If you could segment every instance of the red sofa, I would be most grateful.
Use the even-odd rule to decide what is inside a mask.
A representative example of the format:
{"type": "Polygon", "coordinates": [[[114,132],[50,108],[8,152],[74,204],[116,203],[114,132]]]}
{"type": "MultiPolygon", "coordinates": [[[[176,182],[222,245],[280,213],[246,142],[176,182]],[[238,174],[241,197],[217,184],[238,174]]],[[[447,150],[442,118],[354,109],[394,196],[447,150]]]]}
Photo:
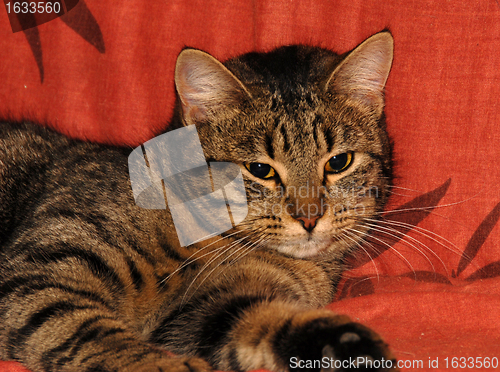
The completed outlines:
{"type": "MultiPolygon", "coordinates": [[[[283,44],[302,43],[326,47],[338,52],[349,50],[374,33],[388,28],[395,38],[395,58],[386,89],[386,109],[388,129],[394,142],[396,180],[393,195],[384,217],[395,230],[374,236],[377,249],[355,258],[341,285],[337,298],[329,307],[371,326],[387,340],[406,370],[438,371],[471,369],[490,371],[500,360],[500,130],[500,7],[498,0],[410,1],[341,0],[193,1],[170,0],[166,2],[139,1],[79,0],[78,4],[62,17],[25,31],[14,33],[2,8],[0,18],[0,118],[16,120],[28,119],[54,128],[70,136],[102,142],[135,146],[154,136],[167,126],[174,102],[173,69],[177,54],[186,45],[202,49],[221,59],[254,50],[267,50],[283,44]]],[[[0,362],[0,371],[23,371],[22,367],[12,362],[0,362]]]]}

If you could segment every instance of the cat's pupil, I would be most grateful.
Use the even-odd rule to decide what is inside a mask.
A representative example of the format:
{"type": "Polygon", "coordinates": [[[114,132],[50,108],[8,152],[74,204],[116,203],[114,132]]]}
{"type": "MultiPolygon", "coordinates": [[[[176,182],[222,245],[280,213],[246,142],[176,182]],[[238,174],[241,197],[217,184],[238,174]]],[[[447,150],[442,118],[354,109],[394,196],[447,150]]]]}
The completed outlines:
{"type": "Polygon", "coordinates": [[[273,177],[274,175],[274,170],[270,165],[263,163],[250,163],[247,167],[247,168],[250,172],[250,173],[256,177],[264,179],[273,177]]]}
{"type": "Polygon", "coordinates": [[[352,161],[352,153],[348,152],[347,152],[332,157],[327,163],[325,167],[326,171],[332,173],[337,173],[342,171],[348,168],[352,161]]]}

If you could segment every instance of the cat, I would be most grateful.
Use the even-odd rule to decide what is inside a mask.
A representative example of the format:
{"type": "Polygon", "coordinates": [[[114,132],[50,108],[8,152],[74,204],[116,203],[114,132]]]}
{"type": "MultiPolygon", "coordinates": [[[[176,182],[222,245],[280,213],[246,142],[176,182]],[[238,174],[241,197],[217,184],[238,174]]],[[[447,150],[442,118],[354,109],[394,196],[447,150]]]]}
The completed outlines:
{"type": "Polygon", "coordinates": [[[272,371],[323,370],[369,369],[371,361],[390,361],[378,370],[398,370],[388,346],[373,330],[323,308],[332,300],[343,270],[346,256],[354,253],[370,232],[363,218],[377,218],[386,203],[392,178],[391,143],[385,128],[384,89],[392,64],[393,37],[386,31],[373,35],[349,53],[339,55],[323,48],[300,45],[283,46],[266,53],[251,52],[222,63],[203,51],[187,48],[178,55],[175,71],[177,102],[169,129],[196,127],[207,162],[229,162],[237,165],[243,177],[248,201],[248,215],[240,224],[226,232],[184,247],[180,245],[170,211],[141,208],[134,201],[127,160],[132,149],[101,145],[70,139],[35,124],[1,123],[0,127],[0,359],[18,361],[34,372],[78,371],[203,372],[215,369],[242,371],[264,368],[272,371]],[[331,361],[331,366],[313,364],[324,358],[331,361]]]}

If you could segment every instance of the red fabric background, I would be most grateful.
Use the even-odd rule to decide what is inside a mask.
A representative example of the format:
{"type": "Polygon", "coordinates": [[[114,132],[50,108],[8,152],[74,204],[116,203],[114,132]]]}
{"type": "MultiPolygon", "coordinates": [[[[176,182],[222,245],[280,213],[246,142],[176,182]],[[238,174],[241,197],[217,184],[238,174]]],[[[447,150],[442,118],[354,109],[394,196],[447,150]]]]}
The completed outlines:
{"type": "MultiPolygon", "coordinates": [[[[5,10],[0,9],[0,117],[14,120],[29,119],[54,128],[71,136],[109,143],[137,145],[164,129],[171,114],[174,100],[173,71],[176,55],[186,45],[203,49],[222,59],[253,50],[267,50],[287,43],[304,43],[326,47],[338,52],[345,52],[376,32],[388,27],[395,38],[395,57],[386,92],[388,128],[395,144],[396,176],[394,194],[389,209],[413,209],[407,213],[389,213],[385,216],[400,222],[418,223],[417,229],[403,229],[400,224],[395,235],[407,234],[403,240],[391,239],[387,233],[378,236],[388,244],[375,241],[379,250],[387,250],[374,261],[365,263],[367,257],[358,257],[343,283],[337,300],[330,307],[372,327],[388,340],[399,359],[406,361],[423,360],[424,370],[445,371],[444,358],[461,357],[500,357],[500,224],[499,157],[500,131],[497,127],[500,120],[500,6],[497,0],[411,1],[337,0],[200,1],[171,0],[167,2],[80,0],[78,5],[65,16],[25,32],[12,33],[5,10]],[[440,368],[428,368],[429,359],[440,358],[440,368]]],[[[21,371],[20,366],[0,362],[0,371],[21,371]]]]}

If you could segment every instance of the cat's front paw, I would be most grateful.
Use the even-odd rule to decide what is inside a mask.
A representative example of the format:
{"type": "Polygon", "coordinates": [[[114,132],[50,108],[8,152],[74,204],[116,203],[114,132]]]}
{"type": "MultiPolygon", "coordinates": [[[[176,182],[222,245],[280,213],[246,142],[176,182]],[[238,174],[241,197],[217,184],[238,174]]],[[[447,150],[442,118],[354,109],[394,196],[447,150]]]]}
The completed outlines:
{"type": "Polygon", "coordinates": [[[163,358],[150,363],[131,366],[123,372],[212,372],[213,370],[206,361],[198,358],[163,358]]]}
{"type": "Polygon", "coordinates": [[[310,314],[295,317],[284,330],[281,347],[281,356],[287,364],[290,371],[319,371],[323,372],[356,371],[397,371],[396,362],[387,345],[374,331],[360,324],[352,322],[345,316],[336,316],[332,314],[328,316],[323,315],[312,320],[310,314]]]}
{"type": "Polygon", "coordinates": [[[333,329],[334,338],[330,336],[328,341],[324,338],[325,345],[322,350],[322,357],[324,364],[321,370],[322,372],[345,371],[351,370],[362,371],[366,370],[383,371],[397,371],[396,364],[397,362],[390,352],[387,344],[374,332],[368,328],[358,323],[348,323],[333,329]]]}

